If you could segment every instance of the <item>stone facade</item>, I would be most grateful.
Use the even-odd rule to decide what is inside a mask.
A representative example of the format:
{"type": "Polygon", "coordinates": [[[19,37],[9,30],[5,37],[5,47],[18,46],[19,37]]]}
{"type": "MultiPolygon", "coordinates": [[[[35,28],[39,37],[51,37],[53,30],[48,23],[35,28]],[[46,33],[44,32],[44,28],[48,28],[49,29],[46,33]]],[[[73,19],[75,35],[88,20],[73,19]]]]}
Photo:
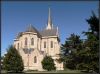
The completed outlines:
{"type": "Polygon", "coordinates": [[[30,25],[26,31],[22,32],[20,32],[14,40],[14,45],[15,47],[19,52],[22,57],[24,64],[25,71],[26,70],[30,69],[33,70],[44,71],[42,67],[42,66],[41,62],[46,55],[50,56],[54,59],[55,67],[56,65],[56,70],[63,70],[63,63],[64,62],[60,63],[55,60],[60,58],[61,57],[57,54],[60,54],[60,41],[59,37],[58,28],[53,28],[52,22],[51,19],[50,10],[49,8],[49,13],[47,26],[46,29],[42,30],[44,31],[39,31],[36,29],[31,25],[30,25]]]}

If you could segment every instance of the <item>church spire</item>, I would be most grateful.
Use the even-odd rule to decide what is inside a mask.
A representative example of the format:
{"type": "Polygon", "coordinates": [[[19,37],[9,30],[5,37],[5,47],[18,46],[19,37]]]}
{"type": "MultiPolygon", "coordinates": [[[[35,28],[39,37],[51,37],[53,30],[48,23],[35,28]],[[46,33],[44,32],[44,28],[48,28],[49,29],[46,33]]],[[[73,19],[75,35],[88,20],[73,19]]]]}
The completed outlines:
{"type": "Polygon", "coordinates": [[[46,29],[52,29],[53,28],[52,24],[51,15],[50,7],[49,10],[48,21],[46,29]]]}

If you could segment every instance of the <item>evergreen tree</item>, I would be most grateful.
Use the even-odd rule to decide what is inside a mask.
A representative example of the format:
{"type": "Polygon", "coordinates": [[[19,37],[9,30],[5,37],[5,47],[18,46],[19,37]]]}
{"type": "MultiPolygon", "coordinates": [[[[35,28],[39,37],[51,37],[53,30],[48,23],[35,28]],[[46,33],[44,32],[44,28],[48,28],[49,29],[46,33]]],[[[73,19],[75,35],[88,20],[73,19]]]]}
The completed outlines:
{"type": "Polygon", "coordinates": [[[96,36],[98,40],[99,38],[99,19],[95,14],[92,10],[92,17],[91,15],[89,19],[86,19],[87,22],[90,27],[89,30],[90,31],[85,34],[89,35],[87,34],[89,33],[90,35],[90,33],[96,36]]]}
{"type": "Polygon", "coordinates": [[[62,53],[63,57],[62,57],[64,60],[65,68],[68,67],[66,68],[72,69],[76,69],[76,66],[80,59],[78,55],[77,54],[82,48],[82,39],[81,41],[80,36],[73,34],[71,34],[69,38],[66,39],[65,44],[62,44],[62,49],[61,47],[62,51],[63,55],[62,53]]]}
{"type": "Polygon", "coordinates": [[[54,60],[49,56],[45,56],[43,60],[42,61],[42,65],[43,69],[44,69],[49,71],[57,69],[56,68],[54,62],[54,60]]]}
{"type": "Polygon", "coordinates": [[[86,20],[88,23],[90,27],[88,32],[84,32],[84,33],[87,37],[88,38],[84,41],[83,41],[79,39],[79,36],[72,34],[71,35],[65,42],[65,44],[62,44],[63,57],[65,65],[67,66],[64,66],[71,69],[75,69],[86,70],[89,72],[91,70],[96,72],[99,73],[99,21],[98,17],[96,17],[94,13],[93,14],[90,18],[86,20]],[[71,51],[70,53],[68,52],[71,51]]]}
{"type": "Polygon", "coordinates": [[[77,52],[76,56],[78,56],[78,60],[81,61],[77,63],[76,68],[79,69],[84,70],[84,69],[88,71],[89,72],[91,70],[97,72],[99,72],[99,19],[95,16],[94,12],[93,14],[90,18],[86,20],[90,26],[89,31],[88,32],[84,32],[84,33],[87,37],[86,41],[82,44],[82,49],[78,52],[77,52]]]}
{"type": "Polygon", "coordinates": [[[19,53],[16,49],[16,47],[15,49],[12,45],[8,48],[7,53],[4,58],[3,63],[5,70],[7,70],[9,73],[9,71],[12,72],[22,72],[24,68],[23,62],[22,58],[19,53]]]}
{"type": "Polygon", "coordinates": [[[81,65],[79,66],[83,67],[89,71],[89,70],[93,70],[94,71],[99,72],[99,20],[97,16],[96,18],[96,16],[93,12],[93,14],[90,18],[86,20],[88,23],[90,27],[88,32],[84,32],[84,33],[87,37],[87,39],[84,44],[85,47],[83,51],[80,52],[80,56],[83,57],[83,61],[81,65]]]}

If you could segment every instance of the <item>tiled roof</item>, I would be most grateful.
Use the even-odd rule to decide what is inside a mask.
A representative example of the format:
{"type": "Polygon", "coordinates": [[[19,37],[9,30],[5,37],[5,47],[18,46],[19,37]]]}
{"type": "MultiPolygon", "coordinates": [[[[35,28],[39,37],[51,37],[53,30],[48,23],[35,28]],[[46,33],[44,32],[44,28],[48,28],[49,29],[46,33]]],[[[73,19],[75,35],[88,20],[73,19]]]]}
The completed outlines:
{"type": "Polygon", "coordinates": [[[36,28],[31,25],[30,25],[25,32],[32,32],[37,33],[38,36],[41,36],[39,32],[36,28]]]}
{"type": "Polygon", "coordinates": [[[49,36],[56,36],[57,29],[47,29],[49,30],[44,30],[40,32],[40,33],[42,37],[49,36]]]}
{"type": "Polygon", "coordinates": [[[26,29],[26,32],[32,32],[37,33],[37,29],[31,25],[26,29]]]}
{"type": "MultiPolygon", "coordinates": [[[[37,34],[40,38],[42,36],[43,37],[52,36],[56,36],[57,29],[56,28],[54,29],[47,29],[40,31],[38,31],[35,27],[31,26],[29,26],[25,32],[32,32],[37,33],[37,34]]],[[[18,38],[22,36],[23,32],[19,32],[16,38],[18,39],[18,38]]]]}

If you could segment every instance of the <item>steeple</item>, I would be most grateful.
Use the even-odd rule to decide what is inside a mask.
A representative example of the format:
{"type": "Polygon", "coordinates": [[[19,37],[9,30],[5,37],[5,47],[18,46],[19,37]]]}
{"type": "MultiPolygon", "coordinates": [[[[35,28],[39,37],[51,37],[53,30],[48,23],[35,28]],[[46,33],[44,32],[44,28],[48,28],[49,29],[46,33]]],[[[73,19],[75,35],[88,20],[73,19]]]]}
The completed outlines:
{"type": "Polygon", "coordinates": [[[46,29],[52,29],[53,27],[51,17],[51,12],[49,7],[49,10],[48,21],[46,29]]]}

